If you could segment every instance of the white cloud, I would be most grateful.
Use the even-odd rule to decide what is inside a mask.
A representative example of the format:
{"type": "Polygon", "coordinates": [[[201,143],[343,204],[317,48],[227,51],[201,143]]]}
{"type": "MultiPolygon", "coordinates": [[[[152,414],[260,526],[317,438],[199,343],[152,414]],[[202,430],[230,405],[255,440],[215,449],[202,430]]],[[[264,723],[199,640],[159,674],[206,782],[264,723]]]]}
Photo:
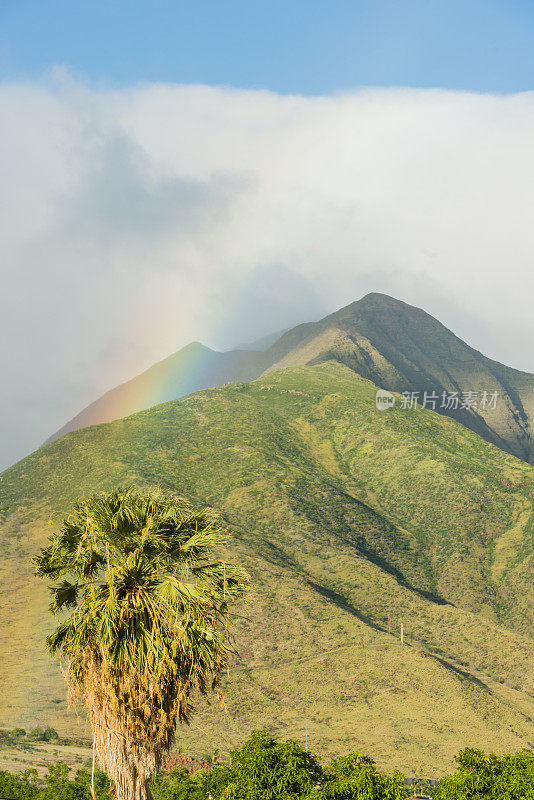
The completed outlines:
{"type": "Polygon", "coordinates": [[[409,89],[363,90],[337,96],[309,98],[199,86],[148,85],[119,91],[93,91],[61,75],[48,83],[0,85],[0,181],[1,351],[4,390],[1,412],[3,464],[23,455],[99,394],[194,338],[221,347],[332,310],[372,290],[385,291],[424,307],[481,350],[512,365],[534,371],[532,298],[534,286],[534,94],[499,96],[409,89]],[[254,304],[264,304],[263,310],[251,314],[254,304]]]}

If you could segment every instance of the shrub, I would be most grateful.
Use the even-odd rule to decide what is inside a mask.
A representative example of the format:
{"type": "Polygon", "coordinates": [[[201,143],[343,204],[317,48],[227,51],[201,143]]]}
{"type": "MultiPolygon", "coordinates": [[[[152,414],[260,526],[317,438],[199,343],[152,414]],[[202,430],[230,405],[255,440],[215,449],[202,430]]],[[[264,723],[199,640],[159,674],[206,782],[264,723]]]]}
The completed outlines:
{"type": "Polygon", "coordinates": [[[304,749],[294,740],[278,743],[265,732],[256,730],[242,748],[231,753],[231,770],[224,777],[230,779],[218,796],[227,800],[289,800],[306,797],[319,784],[324,780],[324,773],[316,758],[304,749]]]}
{"type": "Polygon", "coordinates": [[[36,770],[28,770],[18,776],[6,771],[0,771],[0,797],[7,797],[20,798],[20,800],[32,800],[39,797],[40,790],[37,781],[37,774],[36,770]]]}
{"type": "MultiPolygon", "coordinates": [[[[69,766],[61,761],[48,767],[48,773],[43,783],[39,782],[36,770],[29,770],[18,776],[4,771],[0,771],[0,797],[11,797],[20,800],[91,800],[90,788],[91,778],[90,773],[85,770],[79,770],[73,780],[69,779],[69,766]]],[[[95,773],[95,792],[97,800],[109,800],[109,780],[102,771],[98,770],[95,773]]]]}
{"type": "Polygon", "coordinates": [[[182,768],[176,768],[167,774],[159,772],[150,782],[150,787],[154,800],[205,800],[206,796],[195,777],[190,775],[186,769],[182,768]]]}
{"type": "Polygon", "coordinates": [[[43,731],[42,740],[47,742],[59,740],[59,735],[55,729],[49,726],[43,731]]]}
{"type": "Polygon", "coordinates": [[[516,754],[499,756],[485,753],[476,749],[466,748],[456,758],[458,765],[456,773],[441,779],[434,795],[434,800],[534,800],[534,753],[529,750],[522,750],[516,754]]]}
{"type": "Polygon", "coordinates": [[[404,777],[400,772],[396,772],[391,776],[386,776],[378,772],[374,760],[367,756],[363,756],[357,752],[353,752],[348,755],[332,759],[330,766],[331,776],[315,793],[316,800],[401,800],[405,797],[404,788],[404,777]]]}

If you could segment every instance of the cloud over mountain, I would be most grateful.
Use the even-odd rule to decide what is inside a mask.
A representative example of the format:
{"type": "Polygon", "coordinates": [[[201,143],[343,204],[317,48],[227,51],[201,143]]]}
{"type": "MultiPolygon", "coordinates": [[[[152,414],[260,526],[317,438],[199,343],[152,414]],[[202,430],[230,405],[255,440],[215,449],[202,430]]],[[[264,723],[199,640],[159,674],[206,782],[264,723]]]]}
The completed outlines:
{"type": "Polygon", "coordinates": [[[1,337],[3,465],[21,456],[97,395],[195,338],[222,348],[333,310],[374,289],[425,307],[475,347],[515,367],[533,371],[534,324],[532,320],[534,233],[531,222],[534,202],[534,94],[495,96],[434,90],[366,89],[328,97],[304,97],[201,86],[146,85],[122,90],[91,89],[60,73],[43,82],[0,85],[0,189],[1,337]]]}

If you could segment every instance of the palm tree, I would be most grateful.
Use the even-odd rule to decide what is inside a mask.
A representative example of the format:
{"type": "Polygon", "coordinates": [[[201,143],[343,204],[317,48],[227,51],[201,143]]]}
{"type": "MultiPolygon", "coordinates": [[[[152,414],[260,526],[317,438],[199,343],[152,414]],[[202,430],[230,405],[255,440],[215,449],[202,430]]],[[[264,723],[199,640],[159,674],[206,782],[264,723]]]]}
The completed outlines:
{"type": "Polygon", "coordinates": [[[53,579],[51,611],[56,614],[69,609],[71,613],[46,640],[51,653],[59,655],[70,698],[83,701],[92,728],[96,755],[114,783],[117,800],[151,800],[148,779],[160,765],[175,735],[177,720],[188,721],[191,712],[190,695],[195,690],[204,695],[218,689],[221,672],[233,650],[230,642],[228,602],[245,594],[250,581],[241,567],[223,562],[214,551],[225,542],[225,531],[218,516],[211,510],[193,511],[183,499],[161,491],[122,487],[109,494],[97,494],[80,501],[35,560],[36,575],[53,579]]]}

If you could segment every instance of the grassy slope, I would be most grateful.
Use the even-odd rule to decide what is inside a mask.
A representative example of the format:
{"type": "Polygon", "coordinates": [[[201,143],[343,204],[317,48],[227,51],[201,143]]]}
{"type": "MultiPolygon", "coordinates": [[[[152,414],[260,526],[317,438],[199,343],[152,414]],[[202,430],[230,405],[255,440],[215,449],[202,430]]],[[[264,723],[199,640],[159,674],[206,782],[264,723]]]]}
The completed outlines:
{"type": "Polygon", "coordinates": [[[201,752],[240,743],[252,727],[262,726],[301,738],[308,717],[311,747],[325,753],[360,747],[374,754],[383,765],[437,774],[449,768],[452,755],[466,743],[500,750],[517,748],[534,740],[534,642],[530,636],[534,469],[489,445],[453,421],[430,413],[395,410],[381,414],[374,408],[374,388],[339,365],[289,369],[248,384],[208,390],[107,425],[74,432],[27,458],[0,476],[0,513],[3,519],[0,557],[2,661],[0,724],[51,724],[61,731],[80,723],[66,716],[61,682],[43,647],[44,632],[50,629],[43,587],[34,585],[29,558],[49,532],[45,524],[51,512],[64,512],[82,492],[110,488],[120,482],[159,483],[221,510],[231,529],[235,547],[250,570],[257,588],[244,618],[235,620],[242,661],[231,669],[228,681],[228,715],[219,710],[202,711],[182,737],[184,748],[201,752]],[[401,648],[396,632],[403,620],[408,644],[401,648]]]}
{"type": "Polygon", "coordinates": [[[43,778],[47,774],[49,765],[61,761],[67,763],[72,771],[72,778],[76,771],[83,768],[91,770],[92,762],[92,751],[90,747],[67,746],[42,743],[26,743],[3,747],[0,751],[0,769],[18,773],[34,767],[37,770],[39,777],[43,778]]]}

